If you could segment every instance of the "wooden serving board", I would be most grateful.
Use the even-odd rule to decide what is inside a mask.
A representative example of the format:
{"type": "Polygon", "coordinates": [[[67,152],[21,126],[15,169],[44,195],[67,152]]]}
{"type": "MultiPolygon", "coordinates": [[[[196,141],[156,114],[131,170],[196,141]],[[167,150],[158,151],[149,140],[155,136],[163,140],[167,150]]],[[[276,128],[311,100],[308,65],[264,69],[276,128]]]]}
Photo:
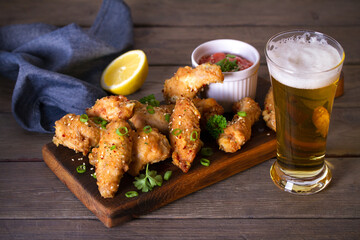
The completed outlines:
{"type": "MultiPolygon", "coordinates": [[[[131,219],[147,213],[196,191],[225,179],[233,175],[256,165],[276,156],[276,140],[275,133],[265,126],[264,122],[262,119],[253,126],[251,139],[238,152],[230,154],[220,151],[215,141],[205,134],[201,135],[206,147],[212,147],[214,154],[208,158],[211,162],[210,166],[206,167],[200,164],[201,154],[198,155],[188,173],[184,173],[171,163],[171,158],[156,164],[150,165],[149,169],[154,170],[163,176],[166,171],[171,170],[173,176],[167,181],[164,180],[162,187],[155,187],[151,192],[145,193],[139,191],[139,196],[131,198],[125,197],[125,193],[129,191],[137,190],[133,184],[134,178],[126,173],[120,183],[119,190],[113,199],[105,199],[101,197],[97,187],[96,180],[91,175],[94,171],[89,163],[87,158],[80,153],[76,153],[72,150],[62,146],[56,147],[53,143],[49,143],[43,146],[42,152],[45,163],[85,206],[90,210],[108,227],[112,227],[131,219]],[[77,173],[76,167],[85,163],[87,171],[82,174],[77,173]]],[[[263,96],[267,91],[263,87],[259,94],[263,96]]],[[[263,103],[263,97],[257,101],[263,103]]]]}

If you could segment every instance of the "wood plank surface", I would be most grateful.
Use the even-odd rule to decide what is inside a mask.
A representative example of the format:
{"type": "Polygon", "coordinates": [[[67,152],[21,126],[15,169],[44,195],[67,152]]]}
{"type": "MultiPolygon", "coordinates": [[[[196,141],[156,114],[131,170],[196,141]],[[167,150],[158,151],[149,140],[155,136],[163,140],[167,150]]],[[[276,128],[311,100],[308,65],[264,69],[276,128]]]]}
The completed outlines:
{"type": "MultiPolygon", "coordinates": [[[[333,175],[333,180],[327,189],[321,193],[306,197],[291,195],[277,189],[270,179],[269,172],[270,167],[274,160],[270,160],[197,192],[189,195],[151,213],[138,217],[154,219],[189,219],[193,218],[216,219],[231,219],[235,218],[248,219],[276,219],[280,218],[297,219],[309,219],[314,218],[329,219],[333,218],[342,219],[358,219],[360,215],[360,175],[356,173],[360,171],[360,158],[328,158],[333,175]]],[[[2,207],[0,214],[0,219],[97,219],[42,162],[2,162],[0,166],[0,203],[2,207]],[[22,172],[23,178],[17,178],[15,172],[22,172]],[[9,199],[17,199],[17,201],[9,201],[9,199]],[[26,206],[27,210],[23,210],[22,206],[26,206]],[[46,178],[46,185],[42,184],[46,178]]],[[[99,225],[103,224],[98,221],[99,225]]]]}
{"type": "MultiPolygon", "coordinates": [[[[237,26],[241,25],[246,26],[266,26],[270,25],[289,26],[297,26],[301,23],[307,26],[320,26],[327,25],[340,26],[347,25],[352,26],[360,24],[360,20],[358,17],[358,12],[360,5],[359,1],[355,0],[340,1],[332,0],[322,0],[318,1],[306,0],[299,1],[283,0],[284,1],[273,0],[261,1],[261,5],[255,1],[237,1],[227,0],[219,1],[211,0],[206,2],[199,0],[175,0],[170,1],[166,0],[149,1],[139,0],[125,0],[131,9],[135,26],[237,26]],[[216,18],[216,16],[221,16],[221,18],[216,18]]],[[[42,0],[34,0],[30,3],[22,0],[13,0],[11,1],[0,1],[0,23],[2,25],[37,22],[42,22],[62,26],[74,22],[84,26],[90,26],[96,16],[102,1],[94,0],[74,0],[70,1],[54,0],[50,1],[42,0]]]]}
{"type": "Polygon", "coordinates": [[[306,219],[306,221],[299,219],[289,221],[289,219],[229,219],[223,220],[220,224],[217,219],[176,219],[168,220],[140,219],[129,222],[122,226],[121,229],[117,228],[108,229],[98,224],[93,220],[76,220],[70,219],[49,221],[44,219],[42,220],[0,220],[0,234],[6,239],[27,239],[31,236],[35,239],[41,239],[48,240],[50,235],[54,240],[61,239],[74,239],[78,240],[85,239],[113,239],[132,240],[164,239],[168,240],[181,239],[197,239],[201,240],[222,239],[246,240],[273,239],[283,239],[302,240],[306,239],[319,240],[327,240],[331,239],[344,240],[354,240],[359,238],[359,232],[357,229],[360,223],[360,219],[306,219]]]}

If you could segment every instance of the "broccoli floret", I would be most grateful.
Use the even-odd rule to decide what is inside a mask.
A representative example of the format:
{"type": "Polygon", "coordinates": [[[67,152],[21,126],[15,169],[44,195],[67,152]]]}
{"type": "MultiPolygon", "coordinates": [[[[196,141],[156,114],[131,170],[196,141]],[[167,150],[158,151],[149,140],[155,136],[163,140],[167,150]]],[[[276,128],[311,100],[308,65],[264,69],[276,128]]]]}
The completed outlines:
{"type": "Polygon", "coordinates": [[[210,117],[207,122],[207,129],[208,131],[211,135],[213,137],[216,139],[218,138],[220,134],[224,132],[224,130],[222,129],[226,128],[227,124],[227,121],[225,117],[221,115],[214,115],[210,117]]]}
{"type": "Polygon", "coordinates": [[[156,107],[160,105],[159,101],[156,100],[154,94],[151,94],[147,96],[140,99],[139,102],[143,104],[148,104],[152,106],[156,107]]]}

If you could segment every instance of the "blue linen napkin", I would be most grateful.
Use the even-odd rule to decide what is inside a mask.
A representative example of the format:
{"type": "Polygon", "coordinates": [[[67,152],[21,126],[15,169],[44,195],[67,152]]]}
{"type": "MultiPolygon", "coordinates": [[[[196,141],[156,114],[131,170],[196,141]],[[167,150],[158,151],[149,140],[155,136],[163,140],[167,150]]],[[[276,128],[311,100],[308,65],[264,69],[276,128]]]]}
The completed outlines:
{"type": "Polygon", "coordinates": [[[91,28],[86,31],[74,23],[61,28],[46,24],[39,23],[5,26],[0,28],[0,74],[16,81],[12,97],[12,113],[19,124],[26,130],[40,132],[54,132],[54,122],[68,113],[83,114],[86,108],[92,106],[97,99],[107,95],[107,93],[101,89],[99,81],[102,72],[112,59],[131,48],[133,43],[133,27],[130,10],[122,0],[104,0],[100,10],[91,28]]]}

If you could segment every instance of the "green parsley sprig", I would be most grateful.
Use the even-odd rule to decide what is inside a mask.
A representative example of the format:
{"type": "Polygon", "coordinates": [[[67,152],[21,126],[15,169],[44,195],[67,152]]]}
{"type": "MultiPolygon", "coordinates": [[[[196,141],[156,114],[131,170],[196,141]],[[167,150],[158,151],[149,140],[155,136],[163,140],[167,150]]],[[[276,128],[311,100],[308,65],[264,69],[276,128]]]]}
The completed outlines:
{"type": "Polygon", "coordinates": [[[155,94],[151,94],[149,95],[144,97],[139,100],[139,102],[143,104],[147,104],[152,106],[154,107],[158,107],[160,104],[160,102],[156,100],[155,96],[153,95],[155,94]]]}
{"type": "Polygon", "coordinates": [[[161,186],[163,181],[163,179],[161,175],[157,175],[157,171],[153,170],[151,172],[148,168],[149,164],[147,164],[145,174],[141,174],[137,177],[135,177],[136,182],[135,180],[133,183],[135,187],[143,192],[147,192],[152,190],[155,186],[161,186]]]}
{"type": "Polygon", "coordinates": [[[237,57],[228,53],[225,58],[221,60],[214,64],[221,66],[220,67],[222,72],[233,72],[241,70],[237,64],[237,60],[236,59],[232,60],[229,59],[237,57]]]}
{"type": "Polygon", "coordinates": [[[215,114],[208,119],[207,123],[206,128],[210,134],[210,135],[216,139],[218,138],[221,133],[223,133],[227,125],[227,121],[225,117],[221,115],[217,115],[215,114]]]}

